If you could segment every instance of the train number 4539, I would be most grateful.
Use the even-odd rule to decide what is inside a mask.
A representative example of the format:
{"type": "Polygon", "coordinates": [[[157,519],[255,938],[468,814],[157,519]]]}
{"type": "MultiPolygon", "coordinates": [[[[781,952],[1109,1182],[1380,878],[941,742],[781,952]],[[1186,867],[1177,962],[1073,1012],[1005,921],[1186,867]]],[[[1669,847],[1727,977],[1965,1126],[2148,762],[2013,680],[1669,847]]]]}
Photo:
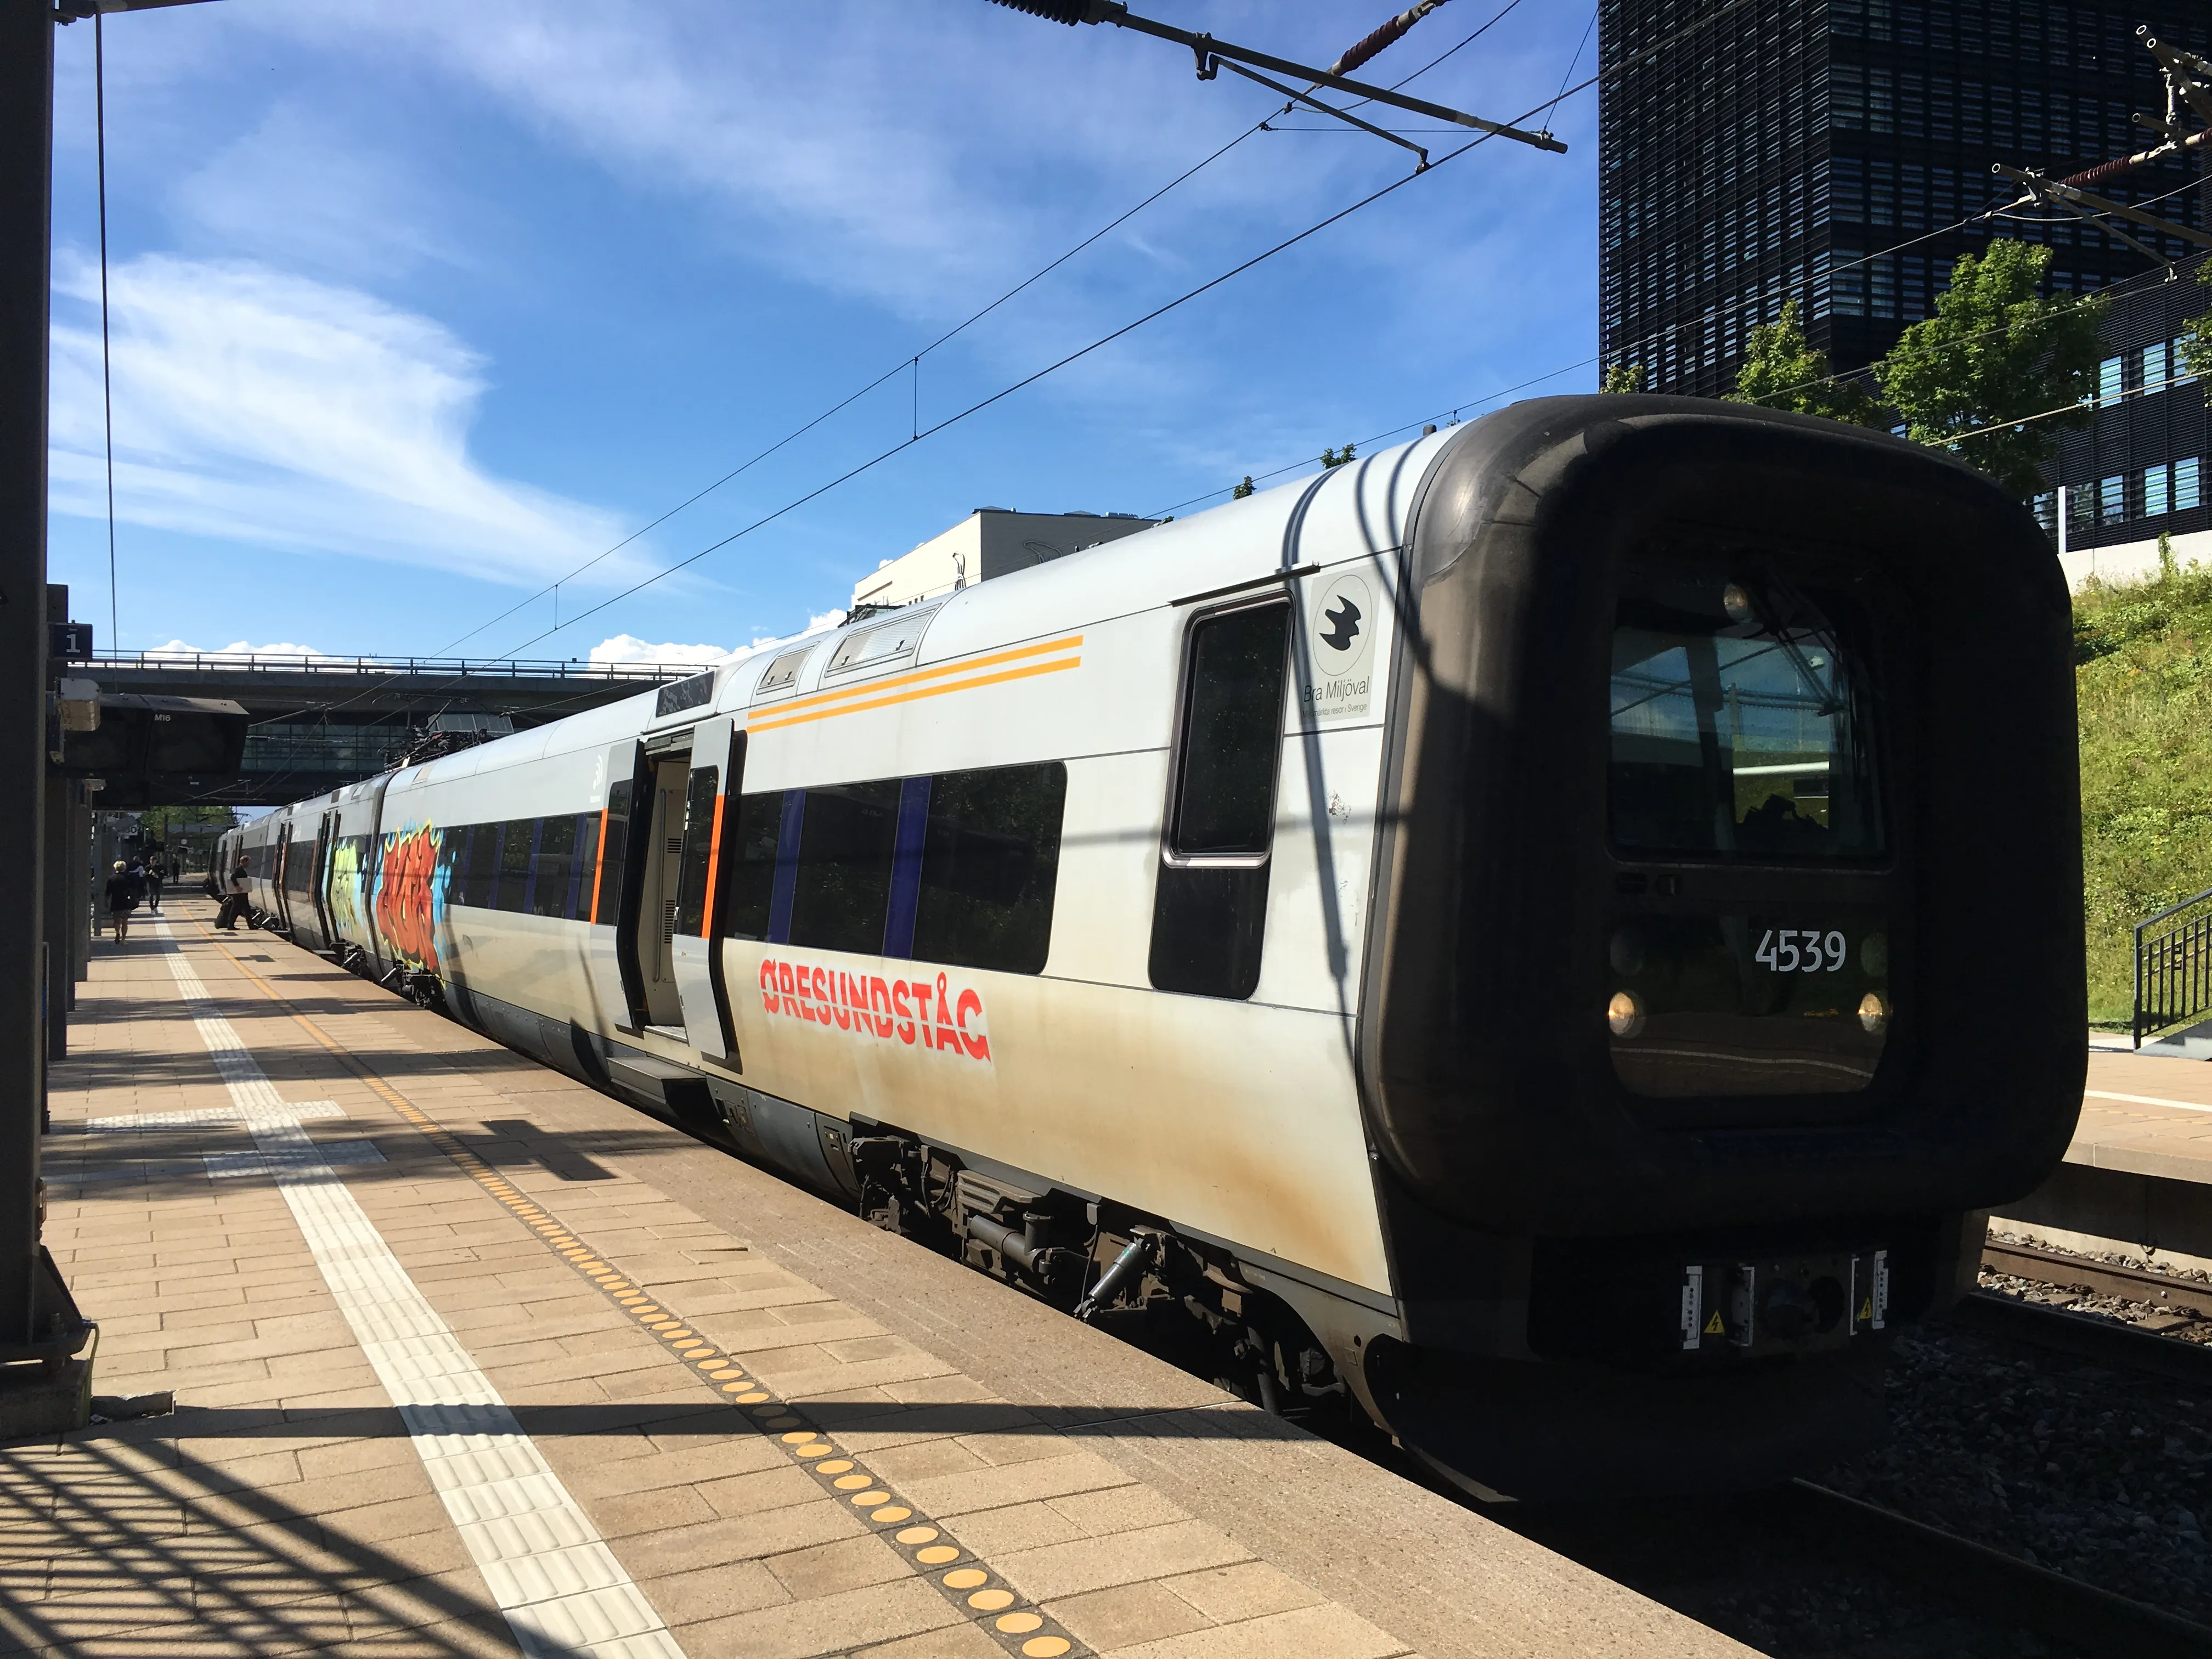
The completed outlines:
{"type": "Polygon", "coordinates": [[[1766,929],[1753,957],[1776,973],[1835,971],[1844,967],[1848,953],[1846,939],[1841,930],[1800,929],[1766,929]]]}

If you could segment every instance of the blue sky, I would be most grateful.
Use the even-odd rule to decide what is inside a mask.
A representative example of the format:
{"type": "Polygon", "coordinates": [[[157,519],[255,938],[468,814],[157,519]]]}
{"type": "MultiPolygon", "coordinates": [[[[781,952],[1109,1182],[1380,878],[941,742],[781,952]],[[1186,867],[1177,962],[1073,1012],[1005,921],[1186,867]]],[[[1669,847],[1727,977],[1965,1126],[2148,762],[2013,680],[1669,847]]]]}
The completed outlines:
{"type": "MultiPolygon", "coordinates": [[[[933,339],[1280,105],[1231,76],[1201,84],[1179,48],[1110,27],[1063,28],[975,0],[545,5],[542,0],[227,0],[112,17],[106,24],[107,171],[120,644],[301,645],[329,653],[618,655],[787,634],[844,602],[855,579],[982,506],[1152,513],[1559,369],[1537,392],[1587,389],[1595,346],[1595,92],[1583,92],[1549,118],[1568,155],[1492,142],[1211,293],[636,594],[592,609],[909,435],[918,392],[910,371],[619,550],[608,549],[933,339]],[[491,620],[603,553],[554,596],[491,620]]],[[[1412,158],[1377,140],[1334,130],[1261,132],[921,363],[923,425],[977,401],[1405,173],[1412,158]]],[[[107,647],[110,636],[100,372],[91,23],[62,29],[58,40],[52,570],[107,647]]],[[[1556,94],[1591,19],[1589,7],[1526,0],[1407,90],[1504,120],[1556,94]]],[[[1151,0],[1146,14],[1297,59],[1328,63],[1404,0],[1151,0]]],[[[1362,73],[1393,82],[1470,33],[1505,0],[1451,0],[1362,73]]]]}

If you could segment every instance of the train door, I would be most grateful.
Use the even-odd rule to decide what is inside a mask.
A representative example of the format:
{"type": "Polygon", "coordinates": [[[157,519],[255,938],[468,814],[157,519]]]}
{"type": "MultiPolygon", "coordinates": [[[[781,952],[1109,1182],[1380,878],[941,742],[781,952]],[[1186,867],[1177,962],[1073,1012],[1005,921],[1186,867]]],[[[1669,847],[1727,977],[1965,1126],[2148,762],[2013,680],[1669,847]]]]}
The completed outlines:
{"type": "Polygon", "coordinates": [[[1149,978],[1156,989],[1235,1000],[1250,997],[1260,978],[1282,749],[1291,605],[1286,599],[1270,595],[1234,603],[1193,619],[1186,636],[1174,761],[1149,951],[1149,978]]]}
{"type": "Polygon", "coordinates": [[[675,976],[672,948],[680,881],[690,756],[688,748],[679,751],[663,750],[648,754],[643,799],[635,803],[634,822],[647,825],[647,833],[633,847],[642,868],[638,915],[630,945],[636,954],[646,1027],[682,1040],[685,1036],[682,1003],[675,976]]]}
{"type": "Polygon", "coordinates": [[[340,814],[335,808],[322,814],[318,830],[316,866],[310,877],[310,896],[319,938],[317,947],[328,952],[338,952],[340,943],[329,884],[340,814]]]}
{"type": "Polygon", "coordinates": [[[284,903],[286,923],[295,942],[319,951],[323,944],[317,908],[317,895],[324,845],[319,818],[295,823],[285,866],[284,903]],[[312,826],[307,838],[299,836],[299,828],[312,826]]]}
{"type": "Polygon", "coordinates": [[[269,908],[275,914],[280,930],[289,933],[291,929],[288,897],[288,879],[292,853],[292,822],[289,817],[278,828],[270,867],[269,908]]]}
{"type": "Polygon", "coordinates": [[[580,907],[589,927],[588,964],[600,1026],[633,1031],[648,1023],[642,969],[637,948],[642,867],[647,848],[636,805],[648,796],[650,780],[639,742],[631,739],[611,745],[600,763],[593,794],[601,803],[590,890],[580,907]]]}
{"type": "Polygon", "coordinates": [[[727,887],[721,869],[726,850],[726,805],[740,788],[744,738],[728,717],[718,717],[694,727],[686,784],[674,923],[670,945],[672,965],[689,1043],[706,1055],[733,1061],[736,1045],[720,972],[720,908],[727,887]]]}

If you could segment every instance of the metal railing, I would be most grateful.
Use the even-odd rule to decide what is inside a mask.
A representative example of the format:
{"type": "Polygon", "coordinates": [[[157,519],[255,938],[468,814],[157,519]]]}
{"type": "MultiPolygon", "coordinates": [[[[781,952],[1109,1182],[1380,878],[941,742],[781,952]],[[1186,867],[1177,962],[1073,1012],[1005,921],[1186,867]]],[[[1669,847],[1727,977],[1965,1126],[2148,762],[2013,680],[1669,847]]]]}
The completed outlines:
{"type": "Polygon", "coordinates": [[[2212,1009],[2212,889],[2209,889],[2139,921],[2134,927],[2134,981],[2133,1045],[2140,1048],[2146,1034],[2190,1020],[2212,1009]]]}
{"type": "Polygon", "coordinates": [[[652,684],[705,672],[711,664],[598,663],[582,660],[345,656],[222,653],[104,652],[76,660],[78,672],[95,676],[100,669],[202,672],[212,674],[264,673],[346,675],[414,674],[499,678],[632,679],[652,684]]]}

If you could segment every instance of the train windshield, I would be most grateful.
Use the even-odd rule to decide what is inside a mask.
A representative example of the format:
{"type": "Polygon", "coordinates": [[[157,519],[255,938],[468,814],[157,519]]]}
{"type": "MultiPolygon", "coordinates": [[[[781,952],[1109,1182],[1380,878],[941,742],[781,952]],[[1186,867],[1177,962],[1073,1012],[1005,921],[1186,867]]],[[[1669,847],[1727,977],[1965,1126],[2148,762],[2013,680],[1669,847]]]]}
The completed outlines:
{"type": "Polygon", "coordinates": [[[1625,576],[1612,651],[1609,815],[1612,840],[1621,852],[1853,862],[1878,859],[1886,850],[1869,744],[1868,684],[1870,665],[1830,612],[1838,609],[1768,574],[1690,568],[1632,570],[1625,576]]]}

